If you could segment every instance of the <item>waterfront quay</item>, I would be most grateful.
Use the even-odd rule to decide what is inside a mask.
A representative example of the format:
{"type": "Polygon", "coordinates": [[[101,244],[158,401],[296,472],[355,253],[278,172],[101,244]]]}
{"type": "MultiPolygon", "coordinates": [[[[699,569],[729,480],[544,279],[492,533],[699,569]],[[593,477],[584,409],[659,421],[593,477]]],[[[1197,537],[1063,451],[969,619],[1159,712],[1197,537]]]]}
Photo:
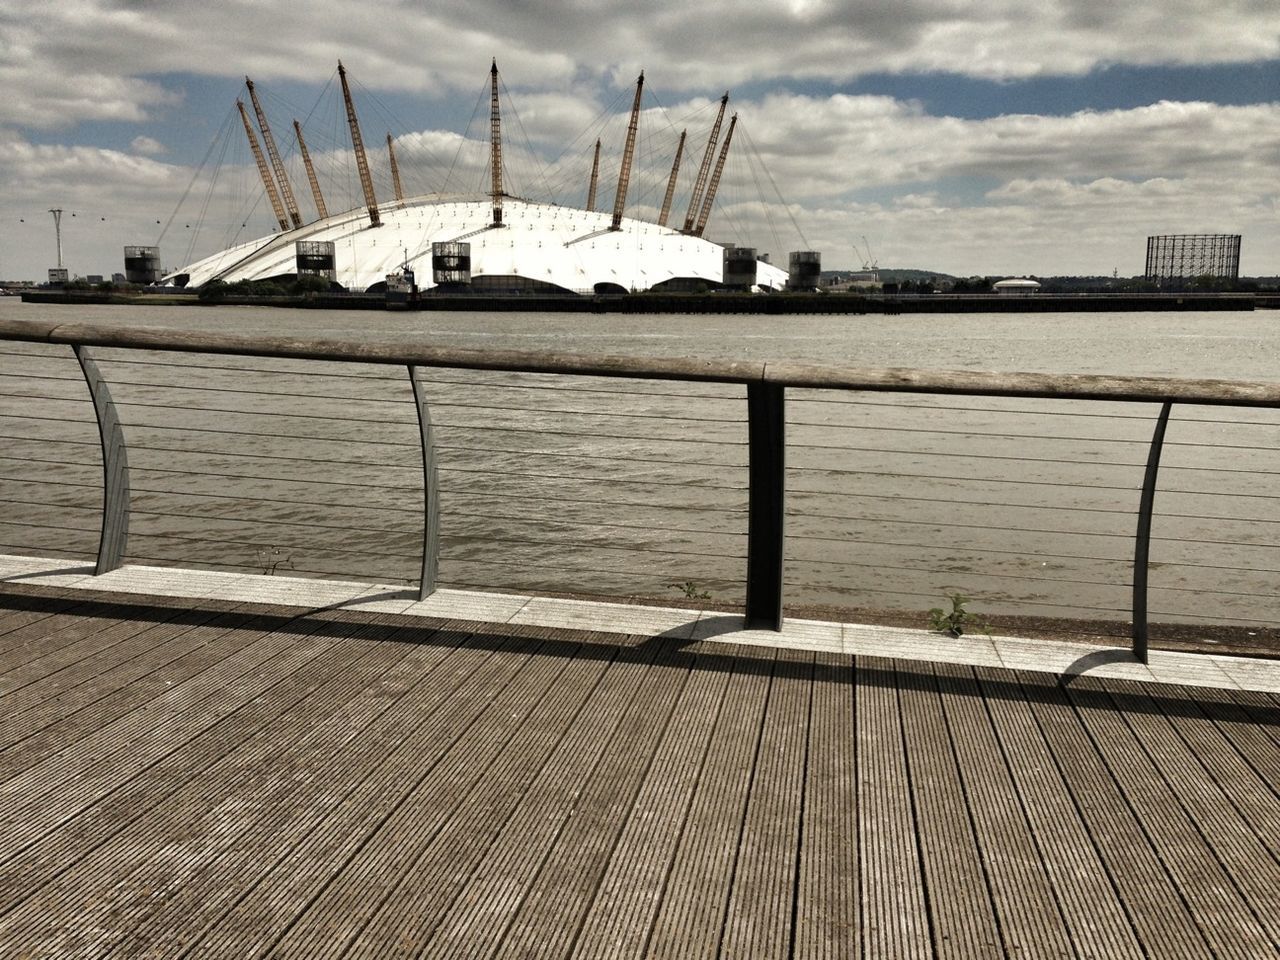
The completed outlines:
{"type": "Polygon", "coordinates": [[[782,632],[745,630],[735,615],[453,591],[428,598],[391,586],[127,566],[99,577],[80,563],[0,557],[0,681],[3,685],[0,952],[7,956],[290,957],[1268,957],[1280,943],[1274,907],[1280,887],[1280,666],[1275,661],[1157,651],[1142,665],[1127,649],[790,620],[782,632]]]}

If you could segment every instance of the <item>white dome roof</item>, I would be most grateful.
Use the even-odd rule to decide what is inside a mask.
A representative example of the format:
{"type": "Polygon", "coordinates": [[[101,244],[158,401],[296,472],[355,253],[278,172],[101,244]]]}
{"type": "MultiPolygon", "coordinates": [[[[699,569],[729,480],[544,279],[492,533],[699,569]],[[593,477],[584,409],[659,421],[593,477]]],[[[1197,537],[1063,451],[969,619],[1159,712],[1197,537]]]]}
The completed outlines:
{"type": "MultiPolygon", "coordinates": [[[[577,292],[592,293],[597,284],[614,284],[626,290],[646,290],[672,278],[697,278],[719,283],[723,276],[723,248],[718,244],[645,221],[623,218],[619,231],[610,230],[612,214],[508,198],[503,199],[503,227],[492,228],[492,205],[489,199],[422,196],[380,204],[381,227],[372,228],[365,208],[335,215],[290,231],[235,246],[171,273],[188,275],[188,286],[198,286],[216,277],[229,282],[262,279],[296,273],[296,242],[301,240],[333,242],[336,281],[352,291],[363,291],[408,263],[422,288],[432,287],[431,243],[459,240],[470,244],[472,276],[517,276],[577,292]]],[[[758,285],[782,289],[787,272],[761,261],[756,269],[758,285]]]]}

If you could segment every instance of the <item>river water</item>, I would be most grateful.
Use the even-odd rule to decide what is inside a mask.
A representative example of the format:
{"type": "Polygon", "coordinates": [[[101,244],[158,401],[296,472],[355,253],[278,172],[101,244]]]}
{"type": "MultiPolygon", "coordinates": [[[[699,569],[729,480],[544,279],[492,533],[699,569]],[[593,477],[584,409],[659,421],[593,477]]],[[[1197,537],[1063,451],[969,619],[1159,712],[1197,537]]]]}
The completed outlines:
{"type": "MultiPolygon", "coordinates": [[[[1124,620],[1138,492],[1155,406],[788,391],[788,602],[923,611],[960,591],[986,611],[1124,620]]],[[[433,371],[424,376],[440,453],[444,584],[598,594],[741,599],[745,520],[745,409],[741,387],[433,371]]],[[[129,559],[408,583],[416,580],[421,528],[421,464],[409,384],[394,369],[101,351],[100,364],[122,409],[134,495],[129,559]]],[[[584,354],[810,361],[858,366],[1276,380],[1280,315],[1273,312],[870,316],[652,316],[291,310],[266,308],[44,306],[0,300],[0,316],[222,331],[584,354]]],[[[1152,619],[1272,624],[1280,614],[1280,501],[1272,495],[1280,468],[1280,411],[1175,407],[1161,472],[1152,553],[1152,619]]],[[[94,553],[100,477],[91,409],[69,350],[8,345],[0,359],[0,550],[76,557],[94,553]]]]}

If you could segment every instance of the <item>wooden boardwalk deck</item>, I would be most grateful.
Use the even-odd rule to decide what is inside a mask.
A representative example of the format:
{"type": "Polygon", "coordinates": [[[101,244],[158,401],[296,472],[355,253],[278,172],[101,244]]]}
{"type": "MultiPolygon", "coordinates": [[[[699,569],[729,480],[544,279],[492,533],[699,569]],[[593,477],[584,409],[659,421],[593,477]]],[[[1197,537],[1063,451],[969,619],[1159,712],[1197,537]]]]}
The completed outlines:
{"type": "Polygon", "coordinates": [[[1280,699],[1271,694],[811,652],[356,612],[134,596],[5,584],[0,602],[0,957],[80,957],[923,957],[1277,957],[1280,941],[1280,699]]]}

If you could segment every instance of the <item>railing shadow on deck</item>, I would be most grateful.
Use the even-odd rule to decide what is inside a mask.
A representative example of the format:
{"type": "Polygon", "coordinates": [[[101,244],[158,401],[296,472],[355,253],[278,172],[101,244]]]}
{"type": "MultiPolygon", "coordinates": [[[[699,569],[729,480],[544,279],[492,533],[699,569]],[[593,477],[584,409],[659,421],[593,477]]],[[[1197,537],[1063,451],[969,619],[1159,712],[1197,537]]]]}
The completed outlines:
{"type": "MultiPolygon", "coordinates": [[[[689,640],[678,629],[652,636],[629,636],[585,630],[557,630],[557,636],[548,636],[543,628],[530,624],[460,622],[451,619],[348,611],[341,604],[281,614],[265,604],[239,604],[173,597],[130,599],[102,592],[28,586],[22,593],[0,584],[0,609],[48,613],[50,598],[64,599],[70,616],[232,632],[245,631],[299,636],[359,634],[363,641],[401,643],[446,648],[474,648],[497,654],[518,652],[544,657],[612,662],[652,662],[668,668],[740,674],[773,679],[848,686],[852,710],[860,686],[947,694],[968,698],[1017,702],[1059,702],[1094,665],[1135,661],[1131,653],[1117,649],[1082,658],[1061,674],[1016,675],[1006,668],[950,666],[944,674],[927,662],[896,659],[890,667],[877,657],[870,664],[853,654],[816,655],[797,651],[781,657],[772,649],[707,639],[689,640]]],[[[1090,701],[1076,707],[1187,718],[1236,719],[1247,716],[1248,722],[1280,727],[1280,703],[1240,703],[1227,691],[1208,689],[1168,693],[1158,684],[1142,684],[1140,688],[1121,688],[1113,681],[1103,681],[1103,687],[1087,689],[1090,701]]]]}
{"type": "MultiPolygon", "coordinates": [[[[1134,656],[1147,660],[1149,604],[1148,571],[1158,566],[1177,567],[1181,573],[1210,569],[1228,586],[1212,592],[1222,597],[1262,600],[1264,589],[1245,583],[1233,591],[1231,577],[1267,577],[1280,572],[1254,560],[1205,562],[1198,557],[1153,563],[1150,555],[1157,486],[1172,410],[1190,405],[1234,410],[1228,420],[1196,420],[1228,435],[1229,443],[1188,444],[1190,461],[1166,469],[1206,472],[1212,484],[1240,474],[1248,482],[1280,472],[1220,466],[1222,458],[1237,458],[1250,449],[1275,449],[1237,439],[1235,430],[1247,421],[1239,412],[1247,408],[1280,409],[1280,384],[1158,378],[853,368],[790,363],[755,363],[652,358],[620,358],[431,348],[417,344],[395,344],[201,334],[122,327],[9,320],[0,322],[0,338],[11,352],[20,344],[36,344],[40,350],[72,348],[79,365],[80,397],[91,398],[101,456],[97,573],[105,573],[131,557],[172,562],[174,558],[129,553],[130,537],[173,542],[189,551],[201,538],[176,534],[139,533],[130,516],[182,516],[184,501],[163,501],[168,513],[150,505],[167,490],[134,483],[130,474],[197,479],[203,484],[189,494],[224,523],[279,524],[281,529],[305,527],[330,533],[337,546],[317,551],[316,576],[337,573],[325,563],[342,564],[356,520],[345,526],[326,517],[333,504],[317,495],[327,489],[348,491],[352,497],[363,490],[391,490],[400,498],[392,509],[420,517],[415,554],[407,553],[408,526],[370,531],[365,556],[406,561],[416,555],[417,597],[429,596],[440,580],[441,517],[478,519],[484,527],[477,533],[453,534],[452,564],[462,569],[489,571],[507,566],[515,574],[536,580],[559,568],[565,577],[580,575],[581,569],[570,563],[578,549],[596,550],[610,557],[598,567],[598,575],[619,578],[650,577],[667,562],[677,560],[722,571],[714,582],[742,586],[747,627],[780,630],[787,570],[800,570],[802,579],[830,581],[827,588],[841,592],[859,576],[867,581],[871,595],[917,597],[925,591],[917,582],[925,575],[955,579],[968,572],[999,584],[1023,583],[1023,600],[1005,588],[1006,602],[1037,609],[1069,606],[1044,594],[1047,585],[1058,585],[1067,591],[1128,592],[1134,656]],[[589,519],[551,519],[544,524],[596,524],[576,541],[541,540],[527,532],[528,502],[557,503],[558,485],[570,479],[566,459],[581,475],[578,480],[612,490],[660,489],[664,495],[642,503],[618,494],[589,519]],[[312,375],[274,367],[256,372],[265,375],[269,385],[246,390],[230,381],[192,383],[193,372],[203,369],[186,359],[193,355],[348,364],[336,386],[306,388],[312,375]],[[1030,417],[1069,416],[1074,426],[1087,416],[1125,422],[1125,435],[1093,437],[1096,443],[1145,444],[1145,461],[1112,458],[1082,446],[1070,428],[1037,432],[990,423],[1013,413],[1030,417]],[[942,547],[961,553],[972,539],[998,528],[1008,533],[1008,548],[982,546],[972,552],[985,556],[992,571],[973,573],[966,556],[938,561],[941,570],[893,558],[939,546],[929,536],[943,534],[942,547]],[[1138,494],[1137,511],[1068,500],[1077,496],[1075,480],[1061,478],[1067,464],[1082,468],[1101,490],[1138,494]],[[931,397],[935,403],[910,411],[917,425],[895,426],[896,435],[922,438],[916,445],[867,440],[888,428],[877,419],[888,405],[910,408],[904,397],[931,397]],[[997,405],[1011,399],[1092,405],[1136,404],[1157,410],[1154,418],[1138,412],[1117,415],[1098,405],[1099,413],[1063,413],[1060,409],[1008,410],[997,405]],[[174,410],[195,411],[210,419],[183,429],[228,440],[226,447],[197,448],[184,435],[157,442],[174,410]],[[294,425],[293,431],[255,432],[238,429],[241,420],[260,412],[263,397],[291,399],[289,411],[272,415],[294,425]],[[413,410],[412,442],[369,438],[390,407],[375,406],[392,402],[413,410]],[[995,464],[980,490],[998,490],[1001,483],[1043,488],[1042,501],[1032,504],[975,492],[974,462],[995,464]],[[293,486],[274,496],[227,492],[226,482],[242,479],[263,487],[286,481],[269,470],[284,471],[293,486]],[[555,403],[534,409],[527,396],[539,389],[560,400],[578,390],[587,398],[573,410],[557,410],[555,403]],[[697,394],[723,412],[718,416],[688,416],[695,385],[725,387],[727,392],[697,394]],[[1058,527],[1012,517],[1051,515],[1076,511],[1090,520],[1092,530],[1065,523],[1058,527]],[[1049,543],[1042,566],[1067,570],[1058,578],[1030,570],[1028,543],[1049,543]],[[1130,543],[1128,562],[1111,550],[1088,549],[1076,543],[1085,536],[1130,543]],[[686,528],[676,523],[657,523],[681,509],[680,517],[722,516],[724,525],[686,528]],[[600,377],[651,386],[633,388],[620,399],[594,385],[600,377]],[[373,468],[401,471],[399,483],[379,487],[362,479],[373,468]],[[811,430],[852,431],[854,442],[827,443],[823,434],[807,444],[803,438],[811,430]],[[282,515],[240,520],[234,514],[255,500],[282,515]],[[431,410],[466,410],[470,418],[461,425],[440,423],[431,410]],[[506,514],[494,509],[494,491],[503,478],[517,481],[512,490],[503,489],[506,514]],[[191,469],[182,458],[199,454],[218,471],[211,474],[191,469]],[[690,473],[671,472],[668,450],[681,449],[690,473]],[[316,403],[341,400],[345,415],[317,415],[316,403]],[[957,430],[938,422],[963,409],[974,415],[957,430]],[[563,473],[519,465],[538,457],[562,464],[563,473]],[[367,450],[406,450],[400,461],[381,463],[367,450]],[[901,476],[911,476],[920,488],[906,497],[892,486],[901,476]],[[610,537],[621,530],[640,530],[629,547],[616,547],[610,537]],[[461,374],[457,390],[442,397],[427,390],[461,374]],[[616,443],[612,454],[581,446],[582,437],[616,443]],[[196,401],[165,402],[164,390],[196,392],[196,401]],[[541,418],[555,412],[573,415],[572,430],[541,418]],[[667,503],[676,492],[715,494],[681,504],[667,503]],[[626,569],[613,554],[628,551],[644,563],[626,569]],[[974,453],[964,447],[976,437],[988,439],[992,449],[974,453]],[[399,376],[371,375],[368,365],[401,368],[399,376]],[[505,420],[533,410],[519,432],[505,425],[505,420]],[[225,465],[245,459],[261,466],[239,473],[225,465]],[[292,377],[298,385],[289,390],[277,389],[269,381],[292,377]],[[1136,489],[1106,478],[1141,475],[1136,489]],[[491,541],[495,549],[476,561],[477,544],[491,541]],[[717,482],[723,474],[735,472],[746,484],[717,482]],[[206,505],[227,499],[231,517],[206,505]],[[492,379],[498,374],[530,378],[516,384],[492,379]],[[668,541],[643,537],[648,528],[667,533],[668,541]],[[741,555],[724,546],[738,536],[744,544],[741,555]],[[652,385],[676,383],[672,393],[656,394],[652,385]],[[663,400],[637,410],[637,397],[663,400]],[[375,405],[363,418],[354,415],[359,404],[375,405]],[[844,508],[850,502],[877,505],[850,512],[844,508]],[[916,526],[919,537],[905,539],[899,531],[916,526]],[[311,490],[311,500],[299,502],[298,486],[311,490]],[[957,499],[939,492],[943,488],[971,494],[957,499]],[[789,543],[811,553],[801,556],[788,555],[789,543]],[[915,514],[926,503],[938,505],[933,514],[915,514]],[[130,450],[148,457],[144,465],[127,457],[130,450]],[[957,397],[980,401],[976,407],[962,408],[957,397]],[[850,556],[833,555],[834,544],[847,546],[850,556]],[[972,521],[946,514],[979,511],[972,521]],[[440,504],[442,487],[452,499],[448,510],[440,504]],[[788,508],[789,483],[792,497],[805,509],[788,508]],[[904,474],[903,461],[915,463],[918,471],[904,474]],[[455,459],[442,466],[440,452],[451,452],[455,459]],[[408,450],[416,451],[417,467],[408,466],[408,450]],[[1148,441],[1137,437],[1144,425],[1151,427],[1148,441]],[[676,425],[664,432],[653,425],[658,421],[676,425]],[[1033,445],[1047,453],[1031,456],[1026,450],[1033,445]],[[1069,447],[1065,453],[1052,453],[1055,443],[1069,447]],[[452,487],[445,482],[450,471],[458,480],[452,487]],[[702,549],[704,541],[719,545],[717,550],[702,549]],[[325,434],[337,422],[345,430],[325,434]],[[1129,530],[1116,528],[1125,515],[1129,530]],[[815,511],[808,505],[817,498],[822,507],[815,511]],[[457,504],[478,503],[470,512],[457,504]],[[501,403],[492,397],[509,390],[501,403]],[[412,483],[404,470],[417,471],[412,483]],[[483,470],[470,465],[483,458],[483,470]],[[729,570],[739,564],[739,579],[729,570]],[[1119,570],[1129,569],[1127,584],[1119,570]]],[[[14,458],[30,468],[13,503],[39,505],[47,512],[92,514],[89,504],[72,504],[60,495],[52,501],[32,501],[35,489],[93,489],[88,479],[59,480],[47,474],[57,459],[46,451],[59,444],[88,444],[59,434],[56,406],[74,399],[67,372],[28,371],[8,357],[0,375],[19,381],[5,396],[30,402],[0,416],[41,425],[39,430],[17,437],[33,454],[14,458]],[[40,413],[30,413],[31,403],[39,404],[40,413]]],[[[1230,547],[1232,542],[1212,536],[1215,522],[1257,526],[1280,522],[1280,518],[1258,515],[1221,517],[1202,500],[1191,500],[1193,506],[1171,514],[1201,533],[1184,541],[1193,549],[1230,547]]],[[[288,559],[260,549],[256,564],[239,562],[241,569],[261,565],[265,573],[288,559]]],[[[1234,494],[1269,508],[1277,499],[1251,487],[1234,494]]],[[[74,533],[77,528],[63,520],[45,523],[50,537],[74,533]]],[[[1181,498],[1212,497],[1216,491],[1175,488],[1165,494],[1181,498]]],[[[1195,597],[1197,588],[1177,581],[1161,590],[1195,597]]],[[[1079,607],[1115,616],[1124,610],[1084,603],[1079,607]]],[[[1270,623],[1264,615],[1233,618],[1241,625],[1270,623]]],[[[1269,549],[1276,545],[1255,538],[1246,545],[1253,551],[1269,549]]],[[[242,553],[254,545],[246,534],[235,542],[242,553]]],[[[693,593],[702,587],[692,578],[679,586],[693,593]]],[[[12,527],[38,527],[37,522],[5,521],[12,527]]],[[[562,512],[581,505],[566,495],[562,512]]],[[[72,461],[77,468],[91,468],[91,460],[72,461]]],[[[373,503],[369,515],[387,507],[373,503]]],[[[459,581],[461,587],[487,586],[459,581]]]]}

